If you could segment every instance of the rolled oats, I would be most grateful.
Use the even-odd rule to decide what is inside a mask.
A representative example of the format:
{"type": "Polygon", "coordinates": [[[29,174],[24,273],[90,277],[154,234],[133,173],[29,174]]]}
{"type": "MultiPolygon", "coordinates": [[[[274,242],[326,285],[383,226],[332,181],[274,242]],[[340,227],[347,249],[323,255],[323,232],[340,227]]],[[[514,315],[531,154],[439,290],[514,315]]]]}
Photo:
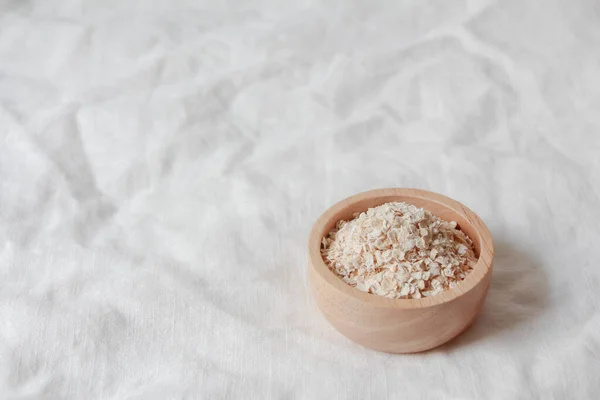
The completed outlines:
{"type": "Polygon", "coordinates": [[[387,297],[403,299],[433,296],[463,280],[473,268],[477,261],[472,241],[458,228],[455,221],[447,222],[421,208],[402,202],[391,202],[369,209],[365,212],[355,214],[352,220],[338,222],[335,227],[322,241],[321,251],[324,261],[333,272],[348,284],[362,291],[387,297]]]}

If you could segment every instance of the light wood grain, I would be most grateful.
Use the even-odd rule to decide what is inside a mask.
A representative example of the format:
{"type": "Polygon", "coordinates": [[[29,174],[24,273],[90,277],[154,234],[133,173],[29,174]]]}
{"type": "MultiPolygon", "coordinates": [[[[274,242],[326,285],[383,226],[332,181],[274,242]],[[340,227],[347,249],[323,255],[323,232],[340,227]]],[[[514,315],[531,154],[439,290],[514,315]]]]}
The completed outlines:
{"type": "Polygon", "coordinates": [[[493,244],[489,230],[477,215],[460,203],[442,195],[418,189],[380,189],[358,194],[339,202],[326,211],[316,222],[309,237],[308,251],[309,267],[308,276],[317,305],[327,320],[341,333],[358,344],[380,351],[395,353],[408,353],[424,351],[439,346],[463,332],[473,321],[481,308],[490,284],[493,258],[493,244]],[[333,227],[337,221],[352,219],[352,214],[392,201],[403,201],[423,208],[445,220],[453,220],[473,240],[479,259],[472,272],[453,289],[445,291],[435,296],[418,299],[392,299],[365,293],[348,285],[340,279],[326,266],[320,254],[321,240],[333,227]]]}

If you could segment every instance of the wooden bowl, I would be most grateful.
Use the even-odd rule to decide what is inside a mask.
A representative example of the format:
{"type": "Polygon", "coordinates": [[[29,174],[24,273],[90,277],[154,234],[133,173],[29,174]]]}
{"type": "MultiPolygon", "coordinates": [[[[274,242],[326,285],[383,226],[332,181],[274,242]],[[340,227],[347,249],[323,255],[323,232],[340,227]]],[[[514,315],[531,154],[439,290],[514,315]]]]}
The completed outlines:
{"type": "Polygon", "coordinates": [[[446,342],[463,332],[473,321],[481,308],[491,280],[493,255],[493,244],[489,230],[477,215],[460,203],[447,197],[429,191],[414,189],[379,189],[358,194],[339,202],[327,210],[316,222],[310,235],[308,248],[309,270],[309,281],[318,307],[328,321],[341,333],[358,344],[379,351],[394,353],[410,353],[429,350],[446,342]],[[453,289],[446,290],[434,296],[417,299],[392,299],[363,292],[348,285],[334,274],[323,261],[320,251],[322,238],[333,228],[337,221],[351,219],[353,214],[393,201],[402,201],[425,209],[447,221],[456,221],[460,229],[472,238],[479,260],[471,273],[453,289]]]}

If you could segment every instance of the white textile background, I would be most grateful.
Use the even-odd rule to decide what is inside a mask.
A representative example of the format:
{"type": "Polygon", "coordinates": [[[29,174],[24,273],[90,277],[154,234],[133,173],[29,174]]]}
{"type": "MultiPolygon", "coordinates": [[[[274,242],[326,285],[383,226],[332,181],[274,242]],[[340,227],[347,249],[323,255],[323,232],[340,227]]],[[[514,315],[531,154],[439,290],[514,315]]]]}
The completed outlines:
{"type": "Polygon", "coordinates": [[[600,229],[600,4],[597,0],[563,1],[240,1],[0,0],[0,399],[543,399],[593,399],[600,390],[600,229]],[[405,356],[376,353],[349,342],[330,327],[316,310],[306,284],[306,240],[312,223],[331,203],[357,192],[380,187],[420,187],[445,194],[467,204],[488,224],[496,243],[495,274],[487,302],[476,324],[458,339],[429,353],[405,356]]]}

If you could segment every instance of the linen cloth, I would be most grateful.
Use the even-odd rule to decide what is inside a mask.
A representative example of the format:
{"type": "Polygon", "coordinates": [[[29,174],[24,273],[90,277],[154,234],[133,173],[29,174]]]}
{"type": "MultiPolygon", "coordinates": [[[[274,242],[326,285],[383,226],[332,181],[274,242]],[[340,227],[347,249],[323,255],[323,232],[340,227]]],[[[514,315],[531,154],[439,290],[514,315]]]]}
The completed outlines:
{"type": "Polygon", "coordinates": [[[599,236],[600,205],[600,4],[596,1],[289,1],[224,1],[174,0],[138,1],[92,0],[0,1],[0,399],[374,399],[397,398],[466,399],[593,399],[600,390],[599,236]],[[494,279],[480,319],[459,338],[431,352],[414,355],[391,355],[370,351],[348,341],[327,324],[314,305],[306,281],[306,242],[312,223],[331,204],[356,192],[383,187],[419,187],[444,194],[467,204],[487,222],[496,243],[494,279]]]}

